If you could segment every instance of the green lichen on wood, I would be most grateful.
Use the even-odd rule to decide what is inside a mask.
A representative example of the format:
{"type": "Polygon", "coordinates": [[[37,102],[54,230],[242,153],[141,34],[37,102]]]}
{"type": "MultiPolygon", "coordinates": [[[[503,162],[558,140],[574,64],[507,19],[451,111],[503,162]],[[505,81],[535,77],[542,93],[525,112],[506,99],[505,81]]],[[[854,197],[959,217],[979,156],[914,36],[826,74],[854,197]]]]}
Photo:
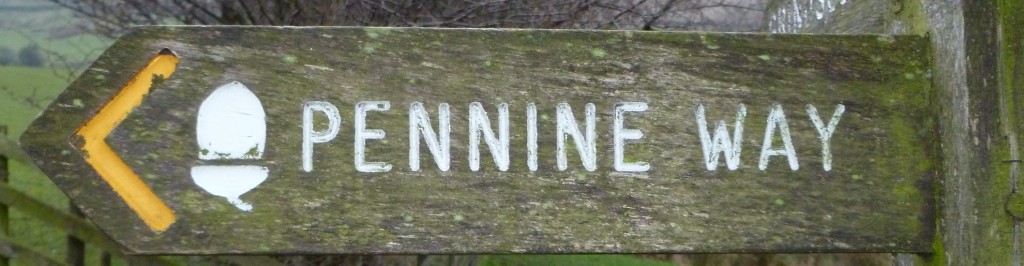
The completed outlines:
{"type": "MultiPolygon", "coordinates": [[[[939,53],[935,56],[947,64],[938,66],[944,72],[954,69],[963,73],[943,73],[954,78],[943,78],[944,83],[937,84],[943,94],[940,98],[947,104],[942,117],[946,134],[955,137],[943,140],[946,160],[943,193],[943,227],[933,263],[937,265],[992,265],[1011,264],[1020,250],[1013,250],[1013,229],[1015,221],[1005,207],[1011,190],[1010,178],[1012,163],[1005,163],[1006,158],[1017,158],[1020,127],[1021,109],[1017,104],[1022,97],[1019,88],[1011,80],[1022,75],[1013,72],[1020,64],[1015,62],[1014,49],[1019,56],[1019,45],[1021,36],[1019,12],[1023,6],[1020,1],[964,2],[961,12],[959,4],[946,17],[944,13],[933,14],[932,36],[944,36],[948,38],[936,38],[937,50],[964,50],[966,55],[961,58],[951,57],[957,54],[939,53]],[[971,130],[965,133],[960,125],[971,123],[971,130]],[[966,84],[957,83],[956,77],[965,77],[966,84]],[[963,28],[956,28],[957,21],[963,21],[963,28]],[[967,67],[955,68],[958,61],[967,67]],[[985,145],[978,145],[980,139],[985,145]]],[[[945,2],[927,3],[932,11],[943,6],[945,2]]]]}
{"type": "Polygon", "coordinates": [[[891,1],[893,18],[895,22],[891,32],[889,33],[898,34],[914,34],[924,36],[928,34],[931,29],[931,25],[926,14],[922,1],[908,0],[891,1]]]}
{"type": "MultiPolygon", "coordinates": [[[[141,28],[115,44],[120,54],[108,54],[96,65],[112,69],[155,47],[168,47],[183,57],[174,75],[159,85],[107,140],[172,208],[180,219],[162,235],[147,231],[126,207],[110,204],[111,193],[68,193],[86,206],[98,224],[138,253],[331,252],[356,253],[567,252],[927,251],[931,234],[929,175],[934,172],[931,136],[919,130],[929,126],[930,87],[927,78],[905,79],[906,72],[925,78],[930,64],[922,37],[823,36],[641,32],[312,28],[141,28]],[[268,138],[263,160],[246,162],[270,167],[272,177],[241,198],[255,207],[249,214],[195,186],[189,176],[191,166],[226,163],[199,160],[194,128],[198,105],[216,86],[232,80],[246,83],[261,100],[267,115],[268,138]],[[511,103],[513,158],[510,172],[498,172],[485,150],[480,172],[471,172],[466,165],[466,108],[471,101],[481,101],[489,111],[499,102],[511,103]],[[407,109],[411,101],[422,101],[434,120],[439,102],[448,102],[452,107],[453,171],[437,172],[427,149],[422,149],[422,172],[408,171],[407,109]],[[568,172],[554,169],[554,105],[568,102],[581,122],[584,103],[596,103],[599,115],[599,171],[585,171],[571,146],[568,172]],[[708,172],[702,165],[693,112],[697,104],[705,105],[710,123],[724,118],[730,125],[740,102],[749,108],[740,170],[708,172]],[[313,173],[300,171],[301,103],[312,100],[332,102],[342,111],[342,133],[334,141],[316,145],[313,173]],[[644,140],[628,144],[627,161],[650,161],[653,170],[640,175],[611,171],[611,106],[624,100],[651,103],[651,112],[629,116],[628,126],[645,130],[644,140]],[[369,127],[387,130],[388,139],[368,141],[368,161],[388,161],[396,167],[388,174],[356,173],[352,163],[352,105],[361,100],[390,100],[391,111],[368,114],[369,127]],[[777,101],[785,107],[802,168],[791,172],[780,157],[773,158],[767,172],[756,169],[769,106],[777,101]],[[836,168],[828,172],[821,170],[820,145],[804,108],[813,103],[826,120],[839,102],[848,107],[832,144],[836,168]],[[524,107],[530,101],[538,106],[541,155],[539,172],[526,171],[524,107]],[[155,141],[148,132],[157,131],[164,137],[155,141]],[[362,52],[372,43],[373,53],[362,52]]],[[[82,186],[103,189],[102,183],[82,184],[84,179],[55,176],[62,188],[82,186]]],[[[77,88],[106,87],[118,82],[112,73],[109,79],[81,81],[77,88]]],[[[111,91],[103,90],[82,97],[90,108],[111,91]]]]}
{"type": "Polygon", "coordinates": [[[1024,116],[1024,109],[1018,105],[1024,101],[1024,59],[1024,21],[1019,15],[1024,8],[1024,1],[1006,0],[985,4],[977,3],[975,7],[966,10],[965,19],[975,21],[967,23],[967,30],[975,31],[966,36],[991,36],[998,39],[990,43],[968,43],[968,55],[981,58],[992,58],[998,65],[970,62],[974,64],[985,64],[972,72],[982,77],[993,77],[998,85],[984,88],[998,90],[998,121],[993,121],[998,127],[999,133],[988,159],[989,178],[986,190],[998,193],[979,193],[975,202],[987,205],[978,208],[984,222],[983,226],[989,230],[994,230],[995,234],[971,240],[983,250],[970,259],[980,264],[999,264],[1012,262],[1014,256],[1019,256],[1024,250],[1014,250],[1014,246],[1009,244],[1013,241],[1015,224],[1019,224],[1024,217],[1015,215],[1020,210],[1015,208],[1020,198],[1021,182],[1012,185],[1013,165],[1006,162],[1020,156],[1021,135],[1024,129],[1020,121],[1024,116]],[[993,25],[988,24],[989,19],[981,19],[982,13],[988,14],[993,25]],[[1017,193],[1011,194],[1016,185],[1017,193]],[[989,26],[984,29],[969,26],[980,27],[989,26]]]}

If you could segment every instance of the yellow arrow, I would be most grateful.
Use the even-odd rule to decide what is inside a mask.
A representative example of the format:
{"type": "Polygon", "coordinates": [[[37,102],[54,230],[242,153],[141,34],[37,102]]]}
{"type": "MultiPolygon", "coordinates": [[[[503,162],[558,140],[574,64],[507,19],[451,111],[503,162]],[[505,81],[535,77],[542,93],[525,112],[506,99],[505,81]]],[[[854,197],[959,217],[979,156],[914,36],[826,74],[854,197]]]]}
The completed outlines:
{"type": "Polygon", "coordinates": [[[144,67],[106,104],[99,111],[96,115],[77,130],[76,134],[84,138],[84,144],[82,148],[85,154],[85,159],[142,220],[153,230],[157,232],[162,232],[175,222],[176,218],[171,210],[110,147],[105,141],[106,136],[126,118],[131,111],[141,103],[152,87],[154,79],[169,77],[175,70],[179,59],[169,50],[163,49],[144,67]]]}

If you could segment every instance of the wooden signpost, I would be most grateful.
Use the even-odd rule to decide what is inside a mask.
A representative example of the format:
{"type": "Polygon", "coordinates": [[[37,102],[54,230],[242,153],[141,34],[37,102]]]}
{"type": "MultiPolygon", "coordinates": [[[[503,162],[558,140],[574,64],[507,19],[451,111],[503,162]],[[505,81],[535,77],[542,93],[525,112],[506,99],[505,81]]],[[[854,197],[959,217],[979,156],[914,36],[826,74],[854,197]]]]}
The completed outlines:
{"type": "Polygon", "coordinates": [[[847,252],[931,252],[935,224],[933,196],[938,154],[932,103],[930,51],[927,38],[912,36],[829,36],[603,31],[397,29],[382,28],[142,27],[121,38],[35,121],[20,141],[36,162],[94,222],[134,254],[283,253],[847,252]]]}

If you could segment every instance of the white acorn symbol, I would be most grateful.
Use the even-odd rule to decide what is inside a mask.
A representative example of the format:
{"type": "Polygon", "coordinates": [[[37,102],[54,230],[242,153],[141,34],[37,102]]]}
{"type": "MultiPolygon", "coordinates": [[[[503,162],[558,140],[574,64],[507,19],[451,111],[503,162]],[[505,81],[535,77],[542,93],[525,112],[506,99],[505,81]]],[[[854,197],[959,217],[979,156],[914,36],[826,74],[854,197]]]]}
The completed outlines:
{"type": "Polygon", "coordinates": [[[239,82],[233,81],[219,87],[203,101],[198,111],[196,130],[199,149],[199,160],[235,161],[224,165],[208,165],[194,166],[191,170],[192,179],[200,187],[211,194],[223,197],[242,211],[252,211],[252,206],[238,198],[243,194],[248,192],[266,180],[269,170],[263,166],[239,164],[238,160],[243,162],[261,159],[265,148],[266,138],[266,126],[265,115],[261,102],[246,86],[239,82]]]}

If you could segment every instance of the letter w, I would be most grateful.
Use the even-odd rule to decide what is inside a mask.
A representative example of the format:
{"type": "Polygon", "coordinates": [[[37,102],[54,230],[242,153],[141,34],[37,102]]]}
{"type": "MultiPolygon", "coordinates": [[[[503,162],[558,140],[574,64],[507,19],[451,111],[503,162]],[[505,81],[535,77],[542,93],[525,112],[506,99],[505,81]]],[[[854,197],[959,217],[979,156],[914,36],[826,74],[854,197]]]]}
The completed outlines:
{"type": "Polygon", "coordinates": [[[704,158],[707,170],[712,171],[716,171],[719,161],[719,155],[724,152],[727,168],[730,170],[736,170],[739,164],[742,145],[743,124],[746,113],[746,107],[741,103],[737,112],[733,139],[728,134],[727,127],[724,120],[718,120],[713,141],[709,136],[703,105],[698,105],[695,112],[698,129],[703,151],[704,158]]]}

